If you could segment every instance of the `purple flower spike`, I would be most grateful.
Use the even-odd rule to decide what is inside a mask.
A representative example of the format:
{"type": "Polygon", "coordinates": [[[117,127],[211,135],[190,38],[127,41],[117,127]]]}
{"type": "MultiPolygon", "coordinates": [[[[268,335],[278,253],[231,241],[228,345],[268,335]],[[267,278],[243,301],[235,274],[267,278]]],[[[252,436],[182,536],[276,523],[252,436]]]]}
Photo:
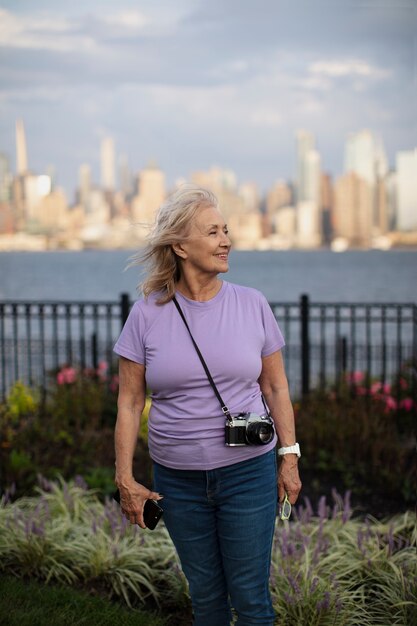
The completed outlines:
{"type": "Polygon", "coordinates": [[[299,584],[297,578],[290,574],[289,576],[288,574],[288,580],[292,588],[294,593],[296,596],[300,595],[301,591],[300,585],[299,584]]]}
{"type": "Polygon", "coordinates": [[[82,476],[80,475],[76,475],[74,482],[75,485],[83,490],[87,491],[88,490],[88,486],[86,482],[82,476]]]}
{"type": "Polygon", "coordinates": [[[318,515],[320,519],[320,520],[324,520],[328,518],[328,511],[326,503],[326,498],[325,496],[321,496],[321,497],[318,504],[318,515]]]}
{"type": "Polygon", "coordinates": [[[40,537],[44,537],[44,527],[43,525],[39,525],[39,526],[34,523],[32,526],[32,533],[37,536],[40,537]]]}
{"type": "Polygon", "coordinates": [[[343,523],[346,523],[350,518],[352,514],[351,503],[350,498],[351,500],[351,491],[347,490],[344,497],[344,504],[342,518],[343,523]]]}
{"type": "Polygon", "coordinates": [[[290,606],[295,604],[295,600],[293,596],[287,592],[282,593],[286,603],[286,604],[290,606]]]}
{"type": "Polygon", "coordinates": [[[308,497],[304,497],[304,501],[306,510],[306,515],[305,522],[308,523],[310,522],[314,514],[313,508],[310,500],[308,497]]]}
{"type": "Polygon", "coordinates": [[[45,477],[38,473],[37,477],[39,486],[40,486],[43,491],[47,492],[51,492],[52,490],[52,482],[48,481],[45,477]]]}

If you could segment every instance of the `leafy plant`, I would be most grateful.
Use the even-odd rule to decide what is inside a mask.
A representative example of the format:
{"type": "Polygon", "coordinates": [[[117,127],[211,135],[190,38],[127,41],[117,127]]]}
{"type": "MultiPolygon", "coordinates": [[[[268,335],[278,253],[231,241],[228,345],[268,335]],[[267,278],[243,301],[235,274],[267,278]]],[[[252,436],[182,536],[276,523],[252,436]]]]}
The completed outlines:
{"type": "MultiPolygon", "coordinates": [[[[415,624],[417,613],[417,533],[414,515],[409,512],[385,521],[353,518],[348,493],[342,498],[335,492],[331,505],[322,497],[316,513],[308,500],[295,508],[292,521],[277,521],[272,552],[271,588],[274,605],[279,622],[292,626],[330,625],[365,626],[415,624]]],[[[172,543],[162,521],[155,531],[143,531],[127,522],[113,501],[100,502],[94,490],[87,490],[81,478],[67,483],[62,480],[52,483],[42,478],[37,497],[20,499],[10,504],[4,496],[0,506],[0,570],[48,581],[59,581],[68,585],[98,590],[107,597],[120,599],[131,607],[152,600],[164,611],[169,607],[189,604],[187,587],[172,543]]]]}
{"type": "Polygon", "coordinates": [[[402,401],[399,395],[399,387],[378,381],[369,381],[363,372],[356,372],[345,377],[339,385],[338,392],[318,390],[311,393],[309,397],[296,405],[297,429],[303,452],[303,464],[316,472],[336,473],[343,479],[345,486],[353,486],[364,491],[375,489],[383,490],[387,494],[401,494],[405,501],[413,501],[417,487],[416,481],[417,469],[414,450],[415,442],[414,423],[411,418],[415,413],[416,406],[410,398],[412,381],[405,378],[405,369],[396,379],[406,397],[402,401]]]}

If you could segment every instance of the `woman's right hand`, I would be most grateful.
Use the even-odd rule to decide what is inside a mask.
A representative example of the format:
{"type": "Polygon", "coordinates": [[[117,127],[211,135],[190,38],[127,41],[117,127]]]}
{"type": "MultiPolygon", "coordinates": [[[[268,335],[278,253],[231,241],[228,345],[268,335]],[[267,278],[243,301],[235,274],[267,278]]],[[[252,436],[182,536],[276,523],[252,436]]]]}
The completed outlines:
{"type": "Polygon", "coordinates": [[[147,499],[159,500],[163,498],[156,492],[151,491],[143,485],[135,481],[134,481],[128,485],[118,485],[120,494],[120,505],[122,513],[131,524],[137,524],[142,528],[146,528],[143,518],[143,511],[145,503],[147,499]]]}

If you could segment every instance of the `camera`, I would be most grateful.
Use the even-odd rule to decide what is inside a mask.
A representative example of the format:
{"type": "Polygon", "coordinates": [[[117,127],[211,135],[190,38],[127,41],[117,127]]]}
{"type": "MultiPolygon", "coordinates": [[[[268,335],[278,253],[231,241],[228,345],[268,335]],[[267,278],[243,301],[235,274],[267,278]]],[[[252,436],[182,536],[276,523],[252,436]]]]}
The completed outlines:
{"type": "Polygon", "coordinates": [[[225,427],[225,445],[230,446],[259,445],[265,445],[271,442],[274,436],[274,427],[272,419],[269,415],[261,416],[255,413],[241,413],[226,419],[225,427]]]}

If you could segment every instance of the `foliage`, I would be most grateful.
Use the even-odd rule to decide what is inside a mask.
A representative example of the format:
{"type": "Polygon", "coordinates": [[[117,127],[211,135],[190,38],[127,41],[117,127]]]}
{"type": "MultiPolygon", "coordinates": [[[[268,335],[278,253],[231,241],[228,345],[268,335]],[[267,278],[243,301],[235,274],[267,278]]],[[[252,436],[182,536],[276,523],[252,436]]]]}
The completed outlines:
{"type": "MultiPolygon", "coordinates": [[[[0,437],[2,452],[0,463],[0,471],[3,485],[16,484],[20,495],[28,492],[35,484],[38,472],[51,479],[59,475],[69,478],[82,473],[91,487],[99,487],[104,494],[110,494],[114,488],[113,480],[114,468],[114,428],[117,412],[118,376],[110,371],[106,363],[101,361],[96,370],[90,369],[81,370],[66,364],[53,374],[45,401],[40,401],[41,395],[18,382],[11,388],[4,405],[0,405],[0,437]]],[[[142,459],[140,466],[135,468],[138,479],[150,483],[150,463],[147,451],[147,424],[150,402],[148,397],[141,422],[138,444],[138,452],[142,459]]]]}
{"type": "Polygon", "coordinates": [[[271,577],[274,601],[278,616],[288,626],[340,624],[370,626],[392,624],[404,625],[417,622],[417,569],[415,516],[410,512],[397,516],[389,521],[378,522],[368,518],[363,521],[351,518],[350,496],[347,492],[343,503],[338,493],[333,493],[334,507],[329,507],[323,497],[320,502],[316,516],[309,501],[296,509],[296,522],[285,523],[275,534],[271,577]]]}
{"type": "MultiPolygon", "coordinates": [[[[391,383],[371,379],[362,372],[354,372],[342,377],[335,388],[328,391],[313,391],[307,399],[295,404],[298,436],[302,447],[301,474],[305,470],[314,476],[312,483],[321,483],[316,492],[323,493],[322,482],[338,483],[340,489],[353,488],[356,497],[369,493],[382,493],[403,504],[414,500],[417,487],[414,449],[416,404],[412,388],[416,386],[415,371],[406,363],[391,383]]],[[[18,382],[12,387],[4,405],[0,405],[0,432],[1,450],[0,469],[3,486],[16,483],[18,495],[27,494],[36,482],[38,472],[50,479],[62,474],[66,479],[82,473],[90,486],[100,488],[104,494],[110,494],[113,489],[114,445],[113,432],[117,410],[118,376],[102,361],[96,369],[81,370],[66,364],[53,374],[45,401],[41,401],[42,396],[18,382]]],[[[148,396],[141,422],[134,472],[139,481],[150,486],[151,465],[147,448],[150,401],[148,396]]]]}
{"type": "MultiPolygon", "coordinates": [[[[272,554],[271,585],[274,605],[280,622],[292,626],[308,626],[334,624],[373,626],[398,625],[417,623],[417,534],[414,514],[406,513],[387,521],[352,519],[348,493],[343,501],[335,492],[332,507],[323,498],[315,515],[309,501],[295,508],[293,520],[289,522],[277,521],[272,554]]],[[[117,505],[109,500],[102,504],[94,491],[87,491],[81,478],[71,483],[43,481],[37,496],[7,503],[4,496],[0,510],[0,569],[19,576],[30,576],[49,582],[59,581],[69,585],[98,589],[110,598],[119,598],[130,606],[142,604],[151,598],[165,611],[174,605],[183,605],[188,602],[187,589],[176,554],[162,521],[152,533],[131,525],[123,518],[117,505]]]]}
{"type": "Polygon", "coordinates": [[[6,407],[7,412],[12,422],[15,423],[20,418],[32,413],[36,410],[39,400],[28,387],[24,385],[21,381],[17,381],[13,386],[7,398],[6,407]]]}
{"type": "Polygon", "coordinates": [[[88,474],[96,467],[108,465],[114,455],[113,432],[116,414],[117,378],[108,374],[106,364],[100,364],[97,371],[87,370],[82,372],[66,366],[60,369],[54,376],[46,400],[40,401],[41,394],[34,392],[18,382],[11,388],[4,404],[0,408],[0,437],[2,450],[0,469],[3,485],[16,483],[19,493],[23,493],[35,484],[38,471],[51,478],[61,474],[69,478],[80,472],[88,474]]]}
{"type": "Polygon", "coordinates": [[[70,483],[41,480],[42,487],[38,489],[39,496],[22,498],[9,505],[4,495],[0,515],[0,569],[21,576],[33,576],[48,582],[53,581],[74,585],[82,583],[87,586],[99,587],[110,597],[121,597],[129,606],[136,601],[142,603],[150,596],[158,603],[163,589],[164,600],[173,599],[179,602],[184,593],[184,579],[178,576],[179,570],[176,554],[167,532],[162,523],[154,532],[147,531],[143,532],[136,526],[131,526],[121,514],[119,506],[109,499],[101,503],[95,491],[86,489],[84,481],[80,478],[70,483]]]}
{"type": "Polygon", "coordinates": [[[312,392],[308,398],[296,406],[297,430],[303,453],[302,463],[310,469],[340,475],[347,486],[360,486],[363,491],[382,490],[387,494],[401,494],[405,501],[414,502],[416,490],[415,426],[416,406],[412,397],[412,380],[408,369],[403,369],[393,385],[373,380],[367,380],[364,373],[356,372],[339,381],[338,390],[312,392]]]}

